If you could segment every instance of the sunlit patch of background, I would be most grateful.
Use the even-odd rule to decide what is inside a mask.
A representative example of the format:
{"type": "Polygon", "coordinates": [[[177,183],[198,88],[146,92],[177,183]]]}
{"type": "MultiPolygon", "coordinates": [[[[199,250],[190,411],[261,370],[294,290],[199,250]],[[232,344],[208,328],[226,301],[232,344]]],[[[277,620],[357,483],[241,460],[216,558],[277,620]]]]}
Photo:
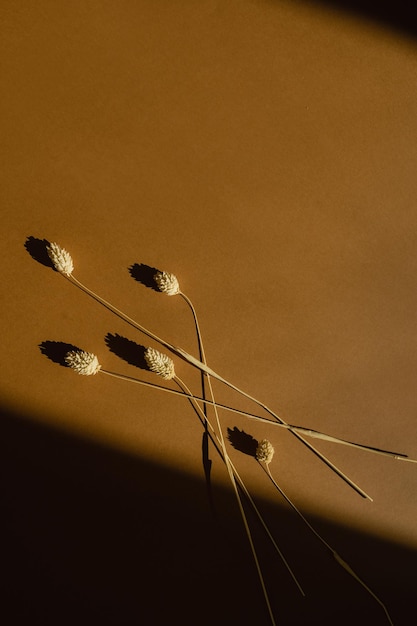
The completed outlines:
{"type": "MultiPolygon", "coordinates": [[[[127,2],[6,2],[1,9],[3,75],[1,200],[3,213],[2,274],[2,399],[5,406],[43,424],[119,450],[204,481],[200,424],[185,400],[99,376],[85,379],[45,357],[39,347],[45,341],[66,342],[96,353],[105,368],[149,379],[149,375],[110,352],[104,338],[110,333],[146,346],[146,340],[29,254],[24,244],[29,237],[56,241],[72,253],[77,278],[157,334],[196,355],[197,347],[191,315],[180,298],[165,296],[134,279],[129,269],[136,264],[175,273],[198,310],[209,363],[212,368],[273,408],[287,421],[417,457],[416,419],[417,191],[416,93],[417,49],[412,27],[403,30],[384,16],[352,12],[342,3],[337,11],[327,3],[270,1],[127,2]]],[[[275,444],[274,474],[304,513],[416,549],[416,466],[325,443],[318,447],[375,498],[373,503],[362,500],[286,433],[225,413],[224,428],[238,428],[256,439],[267,437],[275,444]]],[[[231,455],[256,497],[278,504],[277,496],[252,457],[231,448],[231,455]]],[[[225,468],[212,450],[212,491],[228,486],[225,468]]],[[[248,410],[254,407],[233,392],[215,384],[217,400],[248,410]]],[[[200,375],[183,362],[175,363],[180,376],[199,393],[200,375]]]]}

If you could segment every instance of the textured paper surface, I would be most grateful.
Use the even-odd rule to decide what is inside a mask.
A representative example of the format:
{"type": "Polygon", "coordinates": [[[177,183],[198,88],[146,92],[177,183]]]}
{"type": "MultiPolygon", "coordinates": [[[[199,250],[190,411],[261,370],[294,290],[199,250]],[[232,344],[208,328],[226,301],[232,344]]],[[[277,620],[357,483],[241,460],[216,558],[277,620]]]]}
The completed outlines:
{"type": "MultiPolygon", "coordinates": [[[[179,296],[168,297],[134,279],[134,266],[143,279],[155,269],[173,272],[197,309],[210,368],[268,405],[286,421],[365,444],[396,450],[417,458],[416,419],[416,175],[417,50],[414,38],[349,13],[327,13],[320,4],[276,2],[40,2],[2,2],[2,213],[2,357],[1,394],[5,409],[21,416],[46,457],[57,454],[39,433],[62,432],[134,459],[141,477],[148,462],[160,474],[139,488],[142,497],[152,491],[161,534],[181,508],[219,543],[219,555],[202,563],[192,559],[200,544],[190,529],[173,525],[179,538],[194,537],[196,545],[184,549],[184,559],[213,593],[230,585],[228,620],[260,612],[258,625],[269,623],[225,469],[216,451],[210,446],[212,497],[221,501],[215,523],[210,516],[202,454],[202,427],[187,400],[104,376],[82,377],[48,359],[38,346],[44,342],[65,342],[95,353],[105,369],[164,384],[107,349],[106,334],[145,346],[158,345],[116,317],[30,254],[43,239],[57,242],[72,253],[76,278],[163,339],[199,357],[191,312],[179,296]],[[243,558],[239,579],[226,580],[222,561],[243,558]],[[165,508],[170,476],[179,473],[178,499],[165,508]],[[256,589],[249,609],[235,599],[247,585],[256,589]],[[188,481],[198,481],[189,491],[199,501],[194,510],[186,496],[188,481]],[[218,525],[225,523],[232,538],[224,547],[218,525]]],[[[334,535],[341,555],[402,619],[411,604],[409,571],[415,569],[417,466],[320,441],[310,441],[374,498],[373,504],[362,499],[289,434],[222,411],[223,428],[273,442],[275,453],[271,471],[300,509],[334,535]]],[[[296,525],[254,458],[228,445],[232,459],[269,515],[310,598],[302,610],[297,599],[280,593],[290,585],[285,572],[271,573],[270,590],[287,623],[307,623],[305,615],[318,615],[328,598],[314,578],[320,570],[335,599],[334,610],[369,610],[368,623],[385,623],[379,607],[323,554],[301,522],[296,525]]],[[[26,481],[12,483],[13,463],[46,479],[24,432],[17,427],[9,449],[9,519],[31,554],[54,549],[15,519],[23,512],[15,500],[26,481]],[[34,466],[12,452],[21,437],[34,466]]],[[[217,381],[214,388],[218,401],[249,411],[257,407],[217,381]]],[[[202,624],[204,611],[185,617],[187,592],[175,603],[171,592],[173,623],[202,624]]],[[[201,392],[199,371],[175,357],[176,372],[198,396],[201,392]]],[[[127,614],[101,623],[135,624],[132,589],[126,585],[127,614]]],[[[160,568],[175,569],[167,538],[156,561],[160,568]]],[[[91,467],[87,461],[80,478],[71,458],[67,475],[91,486],[91,467]]],[[[90,521],[105,523],[99,506],[89,508],[90,521]]],[[[112,609],[117,614],[123,599],[122,584],[112,609]]],[[[158,583],[147,580],[145,593],[151,598],[158,583]]],[[[157,521],[145,529],[156,543],[157,521]]],[[[72,540],[66,527],[58,545],[72,540]]],[[[320,624],[335,623],[332,615],[325,613],[320,624]]],[[[167,614],[148,623],[167,623],[167,614]]],[[[215,623],[213,605],[206,622],[215,623]]],[[[118,473],[114,485],[125,483],[118,473]]],[[[129,525],[126,542],[133,541],[129,525]]]]}

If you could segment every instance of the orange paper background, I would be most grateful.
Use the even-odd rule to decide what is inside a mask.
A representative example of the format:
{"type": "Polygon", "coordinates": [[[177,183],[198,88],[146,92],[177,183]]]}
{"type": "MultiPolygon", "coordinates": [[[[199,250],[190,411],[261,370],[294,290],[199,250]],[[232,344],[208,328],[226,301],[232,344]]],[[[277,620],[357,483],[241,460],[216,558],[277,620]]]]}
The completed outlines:
{"type": "MultiPolygon", "coordinates": [[[[414,36],[352,12],[332,12],[321,3],[254,1],[24,2],[2,2],[2,269],[2,443],[7,581],[4,606],[14,610],[14,624],[197,624],[270,623],[225,466],[211,445],[211,483],[208,491],[202,456],[202,425],[185,399],[103,376],[81,377],[47,358],[38,347],[44,342],[66,342],[96,353],[103,368],[158,383],[154,375],[134,367],[110,352],[103,338],[110,332],[145,346],[156,344],[117,318],[31,255],[43,240],[56,241],[72,253],[77,278],[160,337],[198,355],[192,315],[181,297],[167,297],[133,279],[128,268],[141,264],[175,273],[197,310],[210,367],[278,412],[286,421],[417,458],[416,420],[416,176],[417,50],[414,36]]],[[[417,466],[333,444],[311,441],[374,499],[363,500],[286,432],[222,411],[222,427],[242,430],[256,440],[267,438],[274,444],[273,475],[301,510],[386,604],[396,624],[404,624],[413,604],[415,562],[417,466]]],[[[277,621],[283,624],[386,623],[382,608],[340,568],[285,504],[253,458],[227,444],[231,456],[259,505],[308,596],[302,599],[254,519],[250,518],[277,621]]],[[[216,399],[248,411],[261,409],[215,382],[216,399]]],[[[176,373],[199,395],[199,372],[175,358],[176,373]]]]}

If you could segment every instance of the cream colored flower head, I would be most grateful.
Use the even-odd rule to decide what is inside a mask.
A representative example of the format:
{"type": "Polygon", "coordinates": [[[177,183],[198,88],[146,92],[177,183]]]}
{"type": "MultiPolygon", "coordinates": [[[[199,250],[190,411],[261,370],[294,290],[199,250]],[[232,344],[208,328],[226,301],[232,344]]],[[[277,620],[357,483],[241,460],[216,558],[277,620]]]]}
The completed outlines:
{"type": "Polygon", "coordinates": [[[65,249],[61,247],[56,243],[52,242],[47,247],[47,252],[49,257],[52,262],[55,269],[59,272],[67,276],[71,275],[74,269],[73,261],[71,256],[65,249]]]}
{"type": "Polygon", "coordinates": [[[180,291],[179,282],[175,275],[167,272],[158,271],[154,276],[154,279],[157,285],[159,291],[164,293],[170,296],[177,295],[180,291]]]}
{"type": "Polygon", "coordinates": [[[166,380],[172,379],[175,375],[174,364],[171,358],[155,349],[150,347],[145,350],[144,357],[149,368],[153,372],[160,376],[166,380]]]}
{"type": "Polygon", "coordinates": [[[67,353],[65,357],[65,361],[69,367],[70,367],[80,375],[95,375],[101,368],[97,356],[92,353],[80,350],[74,350],[67,353]]]}
{"type": "Polygon", "coordinates": [[[259,442],[257,446],[255,455],[257,460],[264,463],[269,464],[272,460],[274,453],[274,449],[272,445],[268,440],[264,439],[259,442]]]}

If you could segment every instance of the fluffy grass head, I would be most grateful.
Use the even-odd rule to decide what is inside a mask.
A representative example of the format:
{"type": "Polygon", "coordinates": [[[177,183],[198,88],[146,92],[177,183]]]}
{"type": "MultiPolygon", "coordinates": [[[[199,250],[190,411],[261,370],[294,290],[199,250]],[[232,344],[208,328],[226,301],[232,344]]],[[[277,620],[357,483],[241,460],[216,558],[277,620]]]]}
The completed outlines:
{"type": "Polygon", "coordinates": [[[271,443],[268,440],[264,439],[259,442],[257,446],[255,455],[257,460],[264,463],[269,464],[272,460],[274,453],[274,449],[271,443]]]}
{"type": "Polygon", "coordinates": [[[144,356],[149,369],[151,371],[162,377],[163,379],[168,380],[174,378],[175,374],[174,364],[171,358],[164,354],[153,348],[147,348],[145,351],[144,356]]]}
{"type": "Polygon", "coordinates": [[[179,282],[175,275],[167,272],[158,271],[154,276],[155,282],[159,291],[171,296],[178,294],[180,291],[179,282]]]}
{"type": "Polygon", "coordinates": [[[92,353],[80,350],[76,350],[66,353],[65,360],[66,364],[76,372],[81,375],[95,375],[101,368],[97,356],[92,353]]]}
{"type": "Polygon", "coordinates": [[[71,275],[74,269],[73,261],[71,255],[63,248],[56,243],[52,241],[47,247],[47,252],[49,257],[52,262],[55,269],[59,272],[67,276],[71,275]]]}

